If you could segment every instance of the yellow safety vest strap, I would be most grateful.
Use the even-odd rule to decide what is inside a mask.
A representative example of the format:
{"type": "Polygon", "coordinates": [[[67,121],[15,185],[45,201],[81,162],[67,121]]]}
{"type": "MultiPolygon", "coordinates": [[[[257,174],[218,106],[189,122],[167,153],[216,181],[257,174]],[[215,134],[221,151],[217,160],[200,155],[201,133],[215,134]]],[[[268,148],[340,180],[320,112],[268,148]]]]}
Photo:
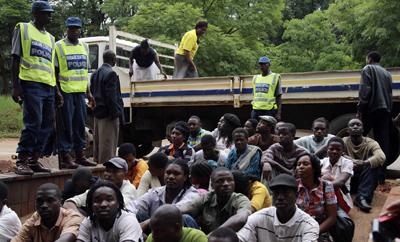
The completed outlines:
{"type": "Polygon", "coordinates": [[[36,69],[40,70],[45,71],[53,75],[53,70],[47,67],[41,65],[35,64],[31,64],[26,61],[25,60],[21,58],[20,61],[21,59],[21,65],[22,65],[28,69],[30,68],[31,69],[36,69]]]}
{"type": "Polygon", "coordinates": [[[56,44],[60,52],[60,57],[63,58],[65,57],[65,55],[61,47],[61,45],[58,41],[56,44]]]}

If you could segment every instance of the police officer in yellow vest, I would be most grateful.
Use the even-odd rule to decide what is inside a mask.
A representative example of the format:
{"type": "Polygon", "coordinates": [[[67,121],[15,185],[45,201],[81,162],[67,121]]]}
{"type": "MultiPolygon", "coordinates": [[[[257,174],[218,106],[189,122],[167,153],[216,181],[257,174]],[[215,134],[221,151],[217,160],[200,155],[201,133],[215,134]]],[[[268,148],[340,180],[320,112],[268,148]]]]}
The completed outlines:
{"type": "Polygon", "coordinates": [[[279,74],[271,72],[269,69],[270,67],[270,59],[264,56],[259,59],[259,69],[262,71],[262,75],[257,75],[253,77],[253,90],[254,100],[252,101],[253,109],[251,115],[252,118],[259,120],[259,116],[267,115],[272,116],[279,122],[281,119],[281,97],[282,93],[281,81],[281,77],[279,74]]]}
{"type": "Polygon", "coordinates": [[[95,166],[98,164],[87,159],[84,154],[84,147],[86,146],[85,135],[85,122],[87,115],[86,111],[85,92],[90,104],[94,102],[93,97],[88,86],[88,73],[89,53],[87,44],[82,42],[77,39],[80,37],[82,24],[80,19],[75,17],[70,17],[65,21],[67,37],[61,40],[56,43],[56,59],[55,64],[56,78],[60,86],[64,101],[61,111],[64,123],[64,131],[59,133],[60,149],[59,154],[61,154],[63,168],[68,168],[72,169],[76,168],[80,165],[91,166],[95,166]],[[75,160],[72,160],[69,154],[72,144],[75,155],[75,160]]]}
{"type": "Polygon", "coordinates": [[[42,1],[37,1],[32,4],[31,9],[34,20],[28,23],[18,23],[13,33],[12,44],[12,49],[11,76],[13,84],[12,97],[14,101],[23,105],[23,120],[25,127],[22,131],[19,144],[17,149],[18,157],[14,170],[16,174],[31,175],[35,172],[50,172],[50,169],[44,167],[37,161],[41,150],[48,135],[52,131],[54,120],[54,101],[56,100],[58,106],[62,106],[62,97],[56,85],[56,81],[54,71],[55,42],[54,37],[45,30],[44,26],[51,23],[53,10],[49,3],[42,1]]]}

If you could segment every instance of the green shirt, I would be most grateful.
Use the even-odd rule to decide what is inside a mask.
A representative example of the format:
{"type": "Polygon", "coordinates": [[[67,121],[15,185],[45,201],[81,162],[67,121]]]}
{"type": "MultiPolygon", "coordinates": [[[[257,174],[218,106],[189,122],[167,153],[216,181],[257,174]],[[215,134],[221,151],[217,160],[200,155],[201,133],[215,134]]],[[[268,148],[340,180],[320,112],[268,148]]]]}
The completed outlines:
{"type": "Polygon", "coordinates": [[[245,195],[237,193],[232,193],[231,197],[227,204],[221,209],[218,204],[216,194],[212,191],[213,192],[204,193],[197,197],[191,201],[185,204],[190,210],[192,218],[196,218],[201,215],[201,228],[204,233],[208,234],[219,227],[224,223],[231,217],[242,211],[247,211],[250,216],[251,212],[251,202],[245,195]]]}
{"type": "MultiPolygon", "coordinates": [[[[183,227],[182,230],[182,236],[179,241],[180,242],[207,242],[208,240],[207,236],[200,230],[192,228],[183,227]]],[[[153,242],[152,234],[150,234],[147,239],[146,242],[153,242]]]]}

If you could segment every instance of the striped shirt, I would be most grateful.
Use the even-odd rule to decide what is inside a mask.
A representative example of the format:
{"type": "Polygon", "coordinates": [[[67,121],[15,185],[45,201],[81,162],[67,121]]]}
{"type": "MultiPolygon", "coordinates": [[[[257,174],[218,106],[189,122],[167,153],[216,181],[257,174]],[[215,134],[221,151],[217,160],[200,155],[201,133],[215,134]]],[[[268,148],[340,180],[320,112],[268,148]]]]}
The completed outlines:
{"type": "Polygon", "coordinates": [[[281,165],[287,169],[294,171],[294,167],[293,166],[295,161],[298,156],[303,154],[305,153],[309,153],[309,151],[305,148],[301,146],[297,145],[294,146],[296,147],[295,152],[294,152],[289,156],[283,152],[283,147],[278,143],[276,143],[272,145],[265,151],[263,156],[265,156],[277,162],[281,165]]]}
{"type": "Polygon", "coordinates": [[[197,144],[200,143],[203,136],[208,134],[212,135],[210,134],[212,133],[204,129],[200,128],[200,130],[198,134],[195,138],[192,138],[190,135],[187,142],[187,145],[190,147],[192,147],[197,144]]]}
{"type": "Polygon", "coordinates": [[[297,209],[294,215],[289,221],[284,224],[280,222],[276,214],[276,207],[268,207],[270,208],[265,208],[249,216],[246,224],[237,234],[241,242],[247,241],[245,242],[267,241],[272,242],[276,241],[305,242],[313,242],[318,240],[319,232],[319,224],[314,219],[304,212],[297,208],[297,209]]]}

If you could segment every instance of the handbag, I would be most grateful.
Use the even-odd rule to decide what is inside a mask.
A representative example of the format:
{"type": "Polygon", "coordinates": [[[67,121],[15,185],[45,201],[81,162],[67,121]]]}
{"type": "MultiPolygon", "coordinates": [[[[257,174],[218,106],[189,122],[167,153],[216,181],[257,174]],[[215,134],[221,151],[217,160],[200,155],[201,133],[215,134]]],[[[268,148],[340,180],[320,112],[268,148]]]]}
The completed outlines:
{"type": "MultiPolygon", "coordinates": [[[[335,242],[351,242],[353,238],[354,235],[355,225],[351,218],[350,217],[343,209],[340,204],[337,204],[337,215],[335,224],[329,229],[329,233],[333,238],[335,242]]],[[[326,184],[324,180],[323,183],[323,187],[324,195],[325,197],[325,188],[326,184]]]]}

